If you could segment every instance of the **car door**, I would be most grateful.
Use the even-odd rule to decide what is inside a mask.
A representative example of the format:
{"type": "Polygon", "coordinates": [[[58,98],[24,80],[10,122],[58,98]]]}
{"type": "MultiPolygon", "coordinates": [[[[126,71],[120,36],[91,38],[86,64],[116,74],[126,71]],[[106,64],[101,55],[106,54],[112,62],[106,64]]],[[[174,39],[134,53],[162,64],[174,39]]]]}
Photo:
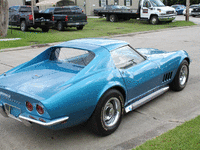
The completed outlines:
{"type": "Polygon", "coordinates": [[[149,19],[152,9],[151,8],[151,4],[148,0],[144,0],[144,1],[141,7],[140,12],[141,18],[149,19]]]}
{"type": "Polygon", "coordinates": [[[125,46],[118,49],[111,51],[111,55],[117,68],[118,68],[125,83],[127,90],[127,98],[128,102],[130,102],[136,100],[140,97],[144,96],[151,92],[152,90],[153,89],[157,87],[159,83],[158,72],[160,72],[159,70],[159,66],[155,63],[147,59],[140,54],[135,50],[129,46],[125,46]]]}

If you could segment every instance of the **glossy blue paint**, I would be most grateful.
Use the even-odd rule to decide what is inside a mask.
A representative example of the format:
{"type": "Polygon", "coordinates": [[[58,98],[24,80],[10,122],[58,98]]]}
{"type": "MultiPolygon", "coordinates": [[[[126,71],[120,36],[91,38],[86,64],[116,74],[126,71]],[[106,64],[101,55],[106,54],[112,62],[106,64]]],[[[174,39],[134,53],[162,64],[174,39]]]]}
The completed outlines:
{"type": "Polygon", "coordinates": [[[119,87],[124,91],[126,97],[125,100],[125,106],[130,104],[160,88],[167,85],[172,81],[181,62],[186,58],[190,60],[188,55],[185,51],[167,52],[155,49],[138,49],[136,50],[147,59],[141,63],[126,69],[118,69],[115,65],[110,53],[110,51],[117,49],[117,48],[129,45],[129,44],[123,41],[97,38],[98,39],[81,39],[65,42],[49,48],[33,59],[19,66],[12,69],[5,74],[0,76],[0,103],[2,109],[7,104],[19,108],[21,112],[21,115],[28,117],[31,115],[39,121],[39,118],[46,119],[47,122],[67,116],[69,118],[66,123],[50,126],[50,128],[59,129],[76,125],[88,120],[94,111],[99,100],[105,92],[112,88],[119,87]],[[65,47],[91,51],[95,56],[91,62],[86,66],[76,65],[69,63],[65,63],[51,60],[52,53],[59,47],[65,47]],[[36,105],[40,104],[44,109],[45,114],[41,115],[36,111],[36,105]],[[163,77],[167,72],[172,72],[172,79],[163,82],[163,77]],[[31,112],[26,109],[26,100],[32,103],[34,108],[31,112]]]}

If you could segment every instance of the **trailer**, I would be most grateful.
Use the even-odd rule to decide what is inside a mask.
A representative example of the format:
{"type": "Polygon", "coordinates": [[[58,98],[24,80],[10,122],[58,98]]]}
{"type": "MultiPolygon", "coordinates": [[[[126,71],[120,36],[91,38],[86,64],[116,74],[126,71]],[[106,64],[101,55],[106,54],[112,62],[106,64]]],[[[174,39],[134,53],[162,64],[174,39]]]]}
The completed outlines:
{"type": "Polygon", "coordinates": [[[137,10],[125,9],[107,9],[103,8],[103,9],[96,10],[96,14],[101,17],[106,17],[106,20],[112,22],[116,22],[121,19],[126,20],[139,18],[141,20],[145,20],[154,25],[159,23],[160,22],[172,22],[175,18],[177,14],[174,8],[167,6],[166,6],[159,0],[140,0],[138,4],[138,8],[137,10]]]}

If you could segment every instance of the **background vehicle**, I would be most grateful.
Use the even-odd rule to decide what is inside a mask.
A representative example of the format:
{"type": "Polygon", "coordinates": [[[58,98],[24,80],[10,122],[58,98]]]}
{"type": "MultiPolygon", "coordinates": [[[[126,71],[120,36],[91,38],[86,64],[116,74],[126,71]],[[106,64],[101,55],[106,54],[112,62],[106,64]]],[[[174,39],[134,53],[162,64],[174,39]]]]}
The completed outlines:
{"type": "Polygon", "coordinates": [[[51,23],[52,15],[50,14],[39,13],[39,11],[37,7],[34,7],[34,15],[35,23],[33,23],[33,17],[31,8],[32,7],[24,5],[26,6],[13,6],[9,8],[9,25],[16,26],[20,26],[20,29],[23,31],[27,31],[28,29],[28,28],[32,27],[36,29],[38,27],[40,27],[41,28],[43,32],[48,32],[50,27],[52,26],[52,21],[51,23]]]}
{"type": "Polygon", "coordinates": [[[133,110],[165,92],[170,88],[175,91],[180,91],[185,88],[189,75],[189,68],[190,60],[187,52],[183,51],[166,52],[161,50],[148,48],[144,49],[134,49],[127,43],[123,41],[107,39],[81,39],[65,42],[49,48],[31,60],[14,68],[0,76],[0,113],[6,117],[11,117],[26,124],[34,123],[54,129],[60,129],[73,126],[88,121],[91,130],[100,135],[108,135],[114,132],[118,127],[121,121],[123,113],[127,113],[133,110]]]}
{"type": "Polygon", "coordinates": [[[102,8],[100,8],[94,9],[93,13],[94,11],[94,15],[98,15],[98,12],[102,10],[113,11],[113,10],[124,11],[130,11],[131,9],[125,6],[115,5],[107,5],[102,8]]]}
{"type": "Polygon", "coordinates": [[[180,4],[178,4],[170,6],[173,7],[176,11],[178,15],[182,15],[184,10],[187,8],[185,6],[180,4]]]}
{"type": "Polygon", "coordinates": [[[78,31],[79,30],[82,30],[83,28],[87,23],[87,16],[83,13],[82,9],[77,6],[67,6],[63,7],[52,7],[45,10],[44,13],[49,13],[53,15],[52,18],[54,26],[55,27],[60,31],[64,30],[64,27],[76,27],[78,31]]]}
{"type": "MultiPolygon", "coordinates": [[[[193,8],[199,6],[199,4],[194,4],[190,6],[189,9],[189,15],[191,15],[191,10],[192,12],[193,8]]],[[[183,10],[183,14],[185,17],[186,13],[186,9],[183,10]]]]}
{"type": "Polygon", "coordinates": [[[191,14],[193,17],[198,16],[200,15],[200,6],[199,4],[196,8],[195,6],[191,12],[191,14]]]}
{"type": "Polygon", "coordinates": [[[159,0],[140,0],[139,3],[138,10],[119,10],[99,10],[95,13],[99,16],[105,16],[107,21],[115,22],[119,20],[119,19],[123,19],[126,20],[139,18],[142,20],[146,20],[150,22],[152,24],[158,24],[160,20],[161,21],[165,21],[170,22],[175,19],[176,13],[174,8],[166,6],[159,0]]]}

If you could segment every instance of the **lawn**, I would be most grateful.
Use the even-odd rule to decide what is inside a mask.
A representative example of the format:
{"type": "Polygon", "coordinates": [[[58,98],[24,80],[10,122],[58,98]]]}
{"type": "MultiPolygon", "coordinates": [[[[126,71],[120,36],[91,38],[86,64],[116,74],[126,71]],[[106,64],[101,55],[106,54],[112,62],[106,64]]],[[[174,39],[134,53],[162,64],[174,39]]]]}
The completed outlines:
{"type": "Polygon", "coordinates": [[[29,31],[25,32],[22,32],[19,27],[9,27],[8,32],[8,34],[6,38],[21,38],[21,40],[9,41],[0,41],[0,45],[1,49],[15,47],[32,45],[49,43],[66,41],[74,39],[82,38],[107,36],[121,34],[136,32],[145,31],[155,30],[174,27],[187,26],[195,25],[194,23],[190,22],[182,21],[178,21],[170,23],[164,23],[157,25],[151,25],[144,21],[140,21],[138,20],[132,19],[128,21],[122,21],[115,23],[109,22],[104,19],[106,18],[88,18],[88,24],[82,29],[84,30],[76,30],[76,28],[68,28],[64,31],[61,32],[53,29],[50,29],[48,33],[43,33],[40,29],[34,30],[32,27],[29,31]]]}
{"type": "Polygon", "coordinates": [[[151,140],[150,140],[143,144],[135,148],[134,150],[199,150],[200,148],[200,126],[199,128],[200,122],[200,116],[199,116],[190,121],[186,122],[183,124],[155,138],[151,140]]]}

